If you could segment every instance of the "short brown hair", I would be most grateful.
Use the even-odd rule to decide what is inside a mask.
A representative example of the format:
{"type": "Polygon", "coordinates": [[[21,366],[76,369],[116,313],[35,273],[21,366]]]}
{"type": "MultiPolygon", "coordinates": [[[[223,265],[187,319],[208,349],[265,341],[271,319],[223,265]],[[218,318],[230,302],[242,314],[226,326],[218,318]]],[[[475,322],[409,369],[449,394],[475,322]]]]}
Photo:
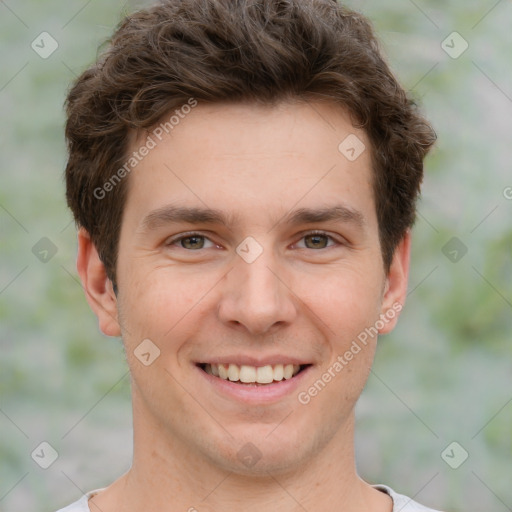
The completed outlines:
{"type": "Polygon", "coordinates": [[[67,200],[77,223],[88,231],[106,268],[107,274],[114,284],[120,228],[127,191],[126,178],[104,197],[98,198],[96,192],[126,163],[130,134],[156,125],[163,117],[192,98],[200,102],[253,102],[273,105],[282,100],[320,99],[340,104],[348,110],[355,125],[364,129],[370,139],[374,180],[373,186],[384,265],[388,270],[395,248],[415,219],[415,205],[423,175],[423,159],[435,140],[435,133],[397,81],[382,56],[371,26],[367,19],[332,0],[164,0],[155,6],[132,14],[123,20],[100,59],[76,80],[68,96],[66,134],[70,154],[66,170],[67,200]]]}

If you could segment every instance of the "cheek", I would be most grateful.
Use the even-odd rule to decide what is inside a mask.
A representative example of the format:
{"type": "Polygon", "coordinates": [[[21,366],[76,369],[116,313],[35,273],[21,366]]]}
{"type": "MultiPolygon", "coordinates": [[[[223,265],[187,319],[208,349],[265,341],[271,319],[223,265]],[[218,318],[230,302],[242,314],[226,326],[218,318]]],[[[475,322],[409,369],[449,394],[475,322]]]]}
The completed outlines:
{"type": "Polygon", "coordinates": [[[329,276],[312,276],[304,279],[301,287],[302,293],[297,293],[315,314],[325,328],[329,338],[337,338],[342,345],[349,338],[358,334],[361,330],[374,323],[379,317],[380,308],[382,303],[382,276],[372,272],[369,266],[362,270],[350,269],[342,269],[330,272],[329,276]]]}
{"type": "Polygon", "coordinates": [[[155,367],[172,369],[172,372],[184,370],[181,366],[183,361],[187,361],[190,349],[189,339],[194,339],[203,322],[205,313],[212,311],[208,301],[209,295],[219,278],[218,274],[181,271],[171,268],[154,268],[147,270],[133,266],[124,284],[124,292],[120,306],[120,320],[128,361],[133,371],[141,371],[140,362],[135,359],[134,353],[140,352],[139,345],[148,339],[157,346],[156,352],[160,353],[154,363],[155,367]]]}
{"type": "Polygon", "coordinates": [[[127,313],[124,317],[127,326],[131,325],[139,331],[144,330],[156,336],[160,337],[171,330],[197,306],[210,287],[207,275],[190,274],[176,271],[170,268],[166,269],[157,267],[147,270],[138,268],[134,265],[130,270],[129,277],[125,285],[124,308],[127,313]]]}
{"type": "Polygon", "coordinates": [[[127,360],[133,380],[141,397],[145,397],[145,403],[154,405],[166,400],[178,406],[183,400],[182,392],[173,377],[182,371],[176,357],[193,330],[195,307],[204,293],[202,287],[197,287],[191,282],[189,287],[178,279],[164,278],[165,272],[160,271],[142,272],[139,268],[137,274],[134,269],[125,281],[120,303],[120,320],[127,360]],[[165,388],[166,399],[161,394],[165,388]]]}
{"type": "MultiPolygon", "coordinates": [[[[378,330],[375,326],[380,317],[380,309],[382,301],[382,276],[368,272],[347,272],[338,274],[343,277],[327,280],[313,293],[309,291],[307,297],[307,306],[315,313],[316,325],[323,331],[326,353],[326,357],[322,366],[322,382],[317,385],[321,388],[324,383],[332,390],[339,404],[350,404],[358,397],[365,383],[372,364],[376,346],[378,330]]],[[[331,393],[325,393],[325,397],[331,393]]]]}

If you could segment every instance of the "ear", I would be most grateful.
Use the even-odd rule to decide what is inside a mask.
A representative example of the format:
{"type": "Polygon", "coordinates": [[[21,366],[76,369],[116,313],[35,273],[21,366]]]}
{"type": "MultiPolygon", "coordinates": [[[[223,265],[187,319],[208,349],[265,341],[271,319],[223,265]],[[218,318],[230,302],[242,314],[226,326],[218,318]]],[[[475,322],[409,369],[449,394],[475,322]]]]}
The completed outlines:
{"type": "Polygon", "coordinates": [[[379,329],[379,334],[385,334],[391,332],[394,328],[398,320],[399,315],[405,303],[407,292],[411,244],[411,233],[408,228],[403,238],[396,248],[393,257],[392,262],[386,280],[381,310],[381,318],[385,326],[379,329]]]}
{"type": "Polygon", "coordinates": [[[106,273],[105,267],[99,256],[95,246],[91,240],[89,233],[84,228],[80,228],[78,234],[78,247],[77,268],[87,300],[91,308],[98,318],[100,330],[106,335],[116,337],[121,335],[121,330],[118,321],[117,300],[113,290],[112,284],[106,273]]]}

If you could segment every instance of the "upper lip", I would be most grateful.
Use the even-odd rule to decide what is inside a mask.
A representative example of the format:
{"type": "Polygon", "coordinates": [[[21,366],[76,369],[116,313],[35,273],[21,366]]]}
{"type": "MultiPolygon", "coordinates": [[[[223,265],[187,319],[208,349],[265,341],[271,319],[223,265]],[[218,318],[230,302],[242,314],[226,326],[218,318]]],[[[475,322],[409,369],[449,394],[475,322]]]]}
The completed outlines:
{"type": "Polygon", "coordinates": [[[292,357],[288,355],[274,355],[262,357],[236,354],[238,355],[217,356],[200,361],[196,364],[234,364],[241,367],[242,365],[260,367],[270,365],[272,366],[280,364],[307,365],[313,363],[309,360],[305,360],[304,358],[296,357],[292,357]]]}

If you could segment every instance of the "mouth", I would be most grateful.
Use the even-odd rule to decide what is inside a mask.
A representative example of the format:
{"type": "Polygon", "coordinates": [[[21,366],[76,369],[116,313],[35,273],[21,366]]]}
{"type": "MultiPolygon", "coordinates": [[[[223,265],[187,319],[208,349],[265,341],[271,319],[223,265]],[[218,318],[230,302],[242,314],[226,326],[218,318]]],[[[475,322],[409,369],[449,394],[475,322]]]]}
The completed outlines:
{"type": "Polygon", "coordinates": [[[284,381],[293,379],[302,372],[312,365],[310,364],[279,364],[259,366],[243,365],[239,365],[232,363],[222,363],[218,364],[210,363],[198,363],[197,366],[203,371],[209,375],[233,383],[246,386],[266,386],[284,381]]]}

